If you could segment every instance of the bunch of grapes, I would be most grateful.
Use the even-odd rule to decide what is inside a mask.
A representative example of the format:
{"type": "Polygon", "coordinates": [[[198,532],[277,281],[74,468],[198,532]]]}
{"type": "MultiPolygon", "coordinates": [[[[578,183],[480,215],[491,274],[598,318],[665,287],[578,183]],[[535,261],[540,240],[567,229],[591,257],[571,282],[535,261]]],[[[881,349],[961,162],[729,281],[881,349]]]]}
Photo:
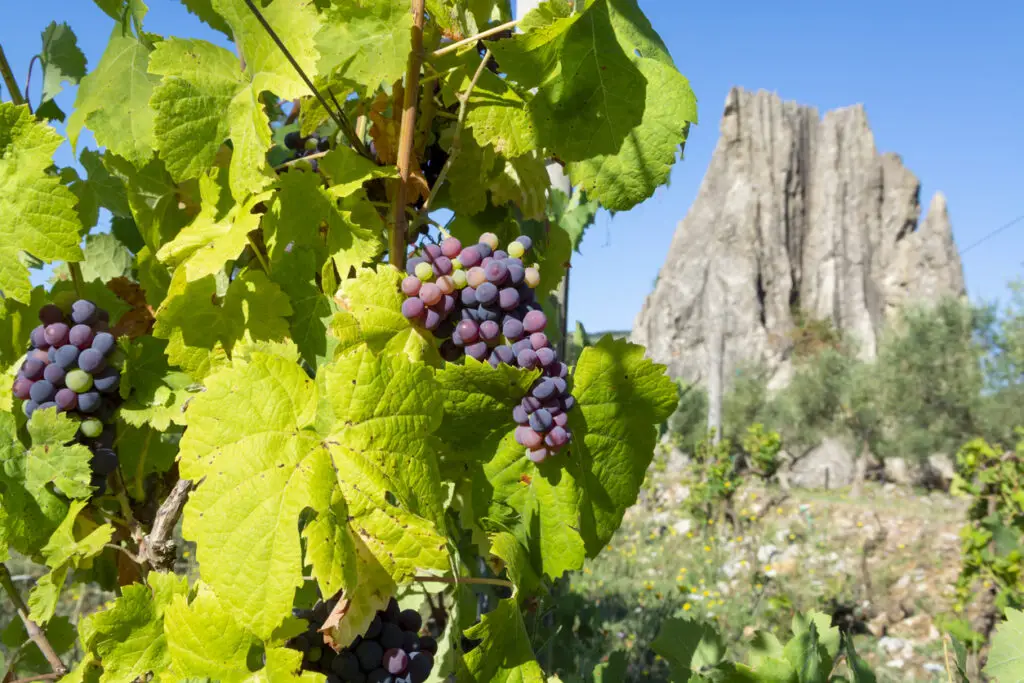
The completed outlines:
{"type": "MultiPolygon", "coordinates": [[[[330,140],[327,138],[321,138],[317,133],[304,137],[297,131],[293,131],[286,134],[284,138],[284,145],[295,152],[291,160],[297,160],[318,152],[327,152],[330,148],[330,140]]],[[[313,158],[310,162],[314,171],[317,170],[317,160],[313,158]]]]}
{"type": "Polygon", "coordinates": [[[407,318],[431,331],[442,340],[441,353],[446,360],[455,361],[464,354],[495,367],[502,364],[529,369],[542,369],[543,373],[512,413],[518,427],[514,436],[533,462],[540,463],[563,448],[571,440],[567,412],[576,404],[567,387],[568,366],[558,358],[544,331],[548,320],[533,295],[541,277],[538,268],[524,265],[523,257],[532,247],[532,240],[525,234],[509,244],[506,250],[499,250],[498,237],[492,233],[484,233],[476,245],[463,248],[458,238],[448,237],[438,244],[429,244],[408,260],[406,277],[400,286],[406,297],[401,310],[407,318]]]}
{"type": "Polygon", "coordinates": [[[356,638],[349,646],[336,653],[330,647],[325,647],[319,630],[330,609],[329,604],[320,603],[319,609],[298,612],[297,616],[311,622],[307,632],[289,641],[289,646],[303,653],[303,668],[327,675],[327,683],[422,683],[429,677],[437,650],[437,641],[432,637],[418,635],[423,625],[421,615],[414,610],[401,610],[393,598],[384,611],[378,611],[365,634],[356,638]]]}
{"type": "Polygon", "coordinates": [[[102,492],[105,488],[106,478],[117,466],[117,456],[111,447],[113,443],[113,429],[104,429],[120,402],[119,388],[120,372],[111,362],[117,342],[109,330],[109,315],[90,301],[79,300],[72,303],[69,316],[57,305],[47,304],[38,312],[41,324],[31,331],[31,348],[17,375],[13,385],[14,397],[23,401],[23,413],[29,418],[36,410],[53,408],[81,421],[76,439],[92,451],[93,486],[102,492]]]}

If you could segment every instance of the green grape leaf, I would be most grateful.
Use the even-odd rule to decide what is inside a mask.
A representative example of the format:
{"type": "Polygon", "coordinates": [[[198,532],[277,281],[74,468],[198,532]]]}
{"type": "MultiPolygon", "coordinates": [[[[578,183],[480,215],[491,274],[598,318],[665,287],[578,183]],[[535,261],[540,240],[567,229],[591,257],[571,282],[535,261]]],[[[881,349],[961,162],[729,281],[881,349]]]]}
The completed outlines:
{"type": "MultiPolygon", "coordinates": [[[[497,153],[513,158],[532,152],[537,146],[533,122],[527,109],[525,100],[508,82],[485,68],[470,96],[466,112],[466,126],[481,147],[491,145],[497,153]]],[[[465,92],[472,76],[468,72],[459,90],[465,92]]]]}
{"type": "Polygon", "coordinates": [[[316,279],[317,267],[317,255],[310,247],[293,247],[291,251],[281,254],[270,275],[290,300],[293,311],[289,319],[292,338],[298,347],[302,356],[311,366],[316,367],[329,358],[331,337],[326,333],[336,309],[332,298],[322,293],[316,279]]]}
{"type": "Polygon", "coordinates": [[[173,181],[160,159],[153,159],[140,169],[124,158],[108,152],[103,155],[103,163],[112,176],[120,180],[124,186],[132,216],[135,220],[136,228],[145,244],[154,253],[166,242],[173,238],[198,212],[197,202],[190,192],[192,188],[179,185],[173,181]]]}
{"type": "Polygon", "coordinates": [[[748,660],[751,666],[756,669],[760,666],[762,662],[773,658],[781,660],[784,656],[784,648],[775,635],[767,631],[757,631],[749,642],[748,655],[748,660]]]}
{"type": "Polygon", "coordinates": [[[132,19],[136,24],[141,25],[148,11],[147,5],[141,0],[94,0],[94,2],[103,12],[116,21],[121,22],[127,22],[123,25],[125,29],[131,27],[126,23],[132,19]]]}
{"type": "Polygon", "coordinates": [[[115,26],[99,63],[93,71],[80,80],[74,109],[67,121],[67,134],[72,146],[76,146],[83,128],[88,127],[93,133],[97,144],[137,165],[144,165],[152,156],[155,142],[154,129],[154,112],[148,104],[158,77],[148,73],[150,50],[129,32],[124,32],[121,26],[115,26]],[[110,106],[110,102],[117,102],[119,106],[110,106]]]}
{"type": "Polygon", "coordinates": [[[175,267],[184,262],[187,280],[192,281],[216,274],[223,270],[227,262],[237,259],[248,243],[248,234],[259,228],[260,216],[252,212],[256,206],[270,197],[270,192],[254,195],[241,204],[234,204],[226,190],[227,170],[221,168],[215,175],[203,175],[199,181],[202,207],[198,216],[169,242],[163,245],[157,255],[161,261],[175,267]]]}
{"type": "Polygon", "coordinates": [[[825,683],[832,664],[831,658],[826,651],[825,646],[819,641],[817,624],[813,621],[806,623],[806,629],[796,633],[792,639],[787,643],[784,649],[786,659],[796,671],[800,683],[825,683]]]}
{"type": "MultiPolygon", "coordinates": [[[[88,174],[87,183],[93,192],[100,206],[109,210],[116,218],[131,218],[131,213],[124,182],[120,178],[113,176],[104,164],[104,155],[93,149],[84,149],[79,157],[79,161],[88,174]]],[[[115,229],[114,233],[135,253],[142,245],[134,242],[126,241],[115,229]]]]}
{"type": "Polygon", "coordinates": [[[465,679],[477,683],[545,683],[545,677],[531,649],[529,637],[516,598],[499,600],[495,609],[482,617],[481,622],[466,631],[466,638],[482,641],[478,646],[464,656],[459,680],[465,679]]]}
{"type": "Polygon", "coordinates": [[[259,637],[268,638],[288,614],[295,590],[302,584],[303,577],[298,518],[311,497],[330,500],[334,481],[313,476],[330,468],[326,453],[308,429],[313,425],[317,401],[316,387],[299,365],[280,356],[254,351],[248,359],[235,358],[232,364],[206,378],[206,391],[193,399],[187,411],[188,427],[180,443],[179,465],[182,476],[197,481],[205,477],[185,508],[183,534],[197,543],[201,577],[213,588],[221,602],[259,637]]]}
{"type": "Polygon", "coordinates": [[[187,10],[209,26],[214,29],[224,34],[227,38],[232,39],[232,29],[218,13],[213,8],[212,0],[180,0],[187,10]]]}
{"type": "Polygon", "coordinates": [[[333,149],[320,159],[319,165],[320,169],[330,180],[329,194],[339,198],[347,197],[359,190],[365,182],[378,178],[398,178],[397,168],[393,166],[380,166],[360,155],[349,147],[343,146],[333,149]]]}
{"type": "Polygon", "coordinates": [[[150,58],[149,72],[163,78],[153,91],[151,105],[155,113],[155,145],[166,165],[167,170],[175,180],[198,177],[211,166],[218,151],[230,132],[230,122],[226,116],[233,99],[247,83],[239,66],[238,57],[228,50],[200,40],[170,38],[159,43],[150,58]]]}
{"type": "Polygon", "coordinates": [[[690,679],[690,673],[699,671],[704,666],[712,667],[721,662],[725,652],[725,643],[711,624],[678,618],[664,620],[655,639],[650,645],[653,650],[668,661],[672,672],[673,680],[685,681],[690,679]]]}
{"type": "Polygon", "coordinates": [[[157,312],[152,336],[168,340],[167,353],[170,362],[197,377],[205,375],[224,353],[230,353],[236,343],[243,340],[260,341],[280,341],[288,336],[289,328],[286,318],[293,313],[287,297],[262,271],[248,270],[231,283],[221,299],[215,277],[209,276],[187,283],[184,271],[179,269],[174,275],[168,297],[157,312]]]}
{"type": "Polygon", "coordinates": [[[489,182],[494,176],[499,159],[492,147],[482,147],[470,136],[463,135],[460,144],[460,153],[451,163],[446,184],[442,188],[439,194],[439,200],[457,214],[463,213],[470,215],[482,212],[489,206],[487,193],[489,182]]]}
{"type": "Polygon", "coordinates": [[[84,260],[81,265],[83,277],[87,280],[97,280],[105,282],[118,277],[126,277],[131,275],[134,258],[128,250],[114,235],[107,233],[87,235],[85,239],[84,260]]]}
{"type": "MultiPolygon", "coordinates": [[[[316,579],[322,595],[333,596],[343,589],[350,592],[355,589],[359,578],[357,574],[356,540],[348,525],[348,507],[339,490],[318,488],[313,493],[319,497],[308,502],[316,512],[316,517],[305,526],[302,534],[306,541],[306,563],[312,567],[312,574],[316,579]]],[[[329,481],[337,478],[328,458],[315,458],[311,465],[325,467],[324,472],[314,473],[314,478],[322,478],[329,481]]]]}
{"type": "Polygon", "coordinates": [[[180,430],[161,432],[157,428],[146,425],[134,426],[128,423],[118,425],[116,445],[119,457],[119,466],[128,493],[136,500],[144,500],[146,496],[146,478],[151,474],[162,474],[171,469],[178,453],[177,443],[180,430]]]}
{"type": "Polygon", "coordinates": [[[794,635],[800,635],[808,631],[813,622],[816,632],[816,638],[830,658],[834,658],[838,655],[841,644],[841,633],[838,627],[832,626],[832,619],[830,615],[820,612],[812,611],[805,614],[797,613],[792,617],[791,627],[794,635]]]}
{"type": "Polygon", "coordinates": [[[29,344],[31,330],[40,323],[37,314],[38,310],[50,300],[49,295],[43,287],[34,287],[25,303],[9,298],[0,299],[0,368],[5,368],[12,365],[22,357],[29,344]]]}
{"type": "Polygon", "coordinates": [[[604,206],[613,210],[626,210],[651,195],[656,187],[665,182],[680,145],[685,141],[689,123],[696,122],[696,102],[687,80],[676,71],[661,41],[633,1],[592,0],[582,11],[568,17],[552,11],[552,3],[530,14],[524,34],[489,44],[506,74],[523,89],[539,88],[529,105],[540,145],[555,151],[558,156],[569,163],[570,175],[604,206]]]}
{"type": "Polygon", "coordinates": [[[574,471],[584,493],[581,514],[581,532],[586,541],[588,555],[593,557],[604,547],[620,524],[625,510],[635,502],[654,451],[657,439],[657,427],[674,412],[678,399],[677,385],[665,374],[665,367],[644,358],[644,347],[605,335],[598,343],[583,350],[574,371],[572,392],[578,403],[578,408],[570,412],[570,425],[574,438],[568,469],[574,471]]]}
{"type": "Polygon", "coordinates": [[[51,536],[42,550],[46,563],[51,569],[49,573],[40,578],[29,597],[30,617],[34,621],[43,625],[51,620],[57,607],[59,597],[69,570],[77,568],[82,561],[95,556],[102,552],[106,543],[110,543],[114,530],[110,524],[102,524],[80,539],[76,538],[75,527],[79,515],[88,503],[84,501],[72,501],[65,518],[51,536]]]}
{"type": "Polygon", "coordinates": [[[595,668],[593,674],[594,683],[615,683],[626,680],[628,669],[628,658],[625,652],[621,650],[615,650],[608,657],[607,661],[599,663],[595,668]]]}
{"type": "Polygon", "coordinates": [[[321,53],[317,71],[322,74],[333,74],[360,85],[360,94],[369,97],[383,84],[391,84],[401,78],[405,71],[409,54],[413,18],[407,3],[402,0],[379,0],[375,2],[333,2],[325,13],[325,23],[316,37],[316,45],[321,53]]]}
{"type": "Polygon", "coordinates": [[[91,495],[89,461],[92,455],[86,446],[73,443],[79,424],[53,409],[36,410],[26,425],[33,444],[28,452],[25,464],[25,485],[31,491],[41,491],[51,484],[68,497],[85,499],[91,495]]]}
{"type": "Polygon", "coordinates": [[[594,223],[597,212],[600,207],[599,203],[589,199],[583,191],[574,191],[570,197],[556,187],[550,187],[547,214],[549,219],[560,226],[568,234],[573,251],[579,253],[579,248],[586,230],[594,223]]]}
{"type": "Polygon", "coordinates": [[[131,680],[149,673],[163,673],[170,662],[167,637],[165,633],[164,617],[176,595],[184,598],[188,590],[187,578],[168,573],[150,572],[147,578],[148,585],[134,584],[121,588],[121,595],[109,608],[86,617],[79,628],[82,644],[87,651],[102,662],[103,671],[99,678],[100,683],[112,683],[131,680]]]}
{"type": "Polygon", "coordinates": [[[0,102],[0,289],[6,297],[27,302],[32,290],[28,270],[22,263],[20,255],[26,253],[49,263],[56,260],[77,261],[82,258],[79,242],[80,219],[76,210],[76,196],[56,178],[47,174],[46,169],[53,164],[52,156],[63,140],[50,126],[36,121],[26,107],[0,102]]]}
{"type": "Polygon", "coordinates": [[[304,247],[313,250],[318,256],[318,265],[332,257],[339,273],[346,277],[351,268],[357,268],[377,256],[383,248],[378,232],[361,226],[355,221],[352,210],[344,210],[335,198],[323,190],[318,174],[300,171],[296,169],[282,176],[279,181],[280,188],[275,200],[264,220],[264,227],[271,266],[283,259],[289,248],[304,247]]]}
{"type": "Polygon", "coordinates": [[[533,155],[528,154],[509,159],[498,159],[499,172],[491,182],[490,188],[493,202],[497,204],[509,201],[519,207],[525,217],[531,219],[540,219],[544,217],[547,200],[546,194],[551,182],[543,159],[533,155]]]}
{"type": "Polygon", "coordinates": [[[42,50],[39,56],[43,74],[43,80],[41,98],[43,102],[51,100],[61,92],[63,83],[78,84],[86,73],[86,58],[78,46],[76,36],[68,24],[51,22],[42,33],[42,50]]]}
{"type": "Polygon", "coordinates": [[[439,433],[444,435],[451,457],[461,460],[484,461],[494,453],[498,444],[515,426],[511,411],[528,393],[533,382],[540,374],[540,370],[528,371],[503,364],[494,369],[487,362],[479,362],[467,357],[464,365],[448,364],[435,376],[441,386],[444,399],[444,419],[439,433]]]}
{"type": "Polygon", "coordinates": [[[992,643],[984,673],[994,679],[999,683],[1019,683],[1024,680],[1024,612],[1009,607],[1006,611],[1006,620],[997,626],[992,639],[992,643]]]}
{"type": "MultiPolygon", "coordinates": [[[[230,25],[235,43],[244,59],[245,71],[252,84],[253,97],[265,91],[270,91],[283,100],[295,99],[309,94],[307,86],[288,60],[282,58],[281,51],[261,23],[242,0],[212,0],[213,9],[230,25]]],[[[305,0],[276,0],[261,9],[264,18],[284,43],[302,70],[309,74],[315,74],[318,57],[315,40],[321,21],[314,4],[305,0]]]]}
{"type": "Polygon", "coordinates": [[[673,67],[653,60],[639,60],[638,67],[647,83],[647,92],[643,124],[614,153],[600,154],[568,164],[568,171],[573,180],[594,200],[610,211],[625,211],[653,195],[656,189],[667,182],[679,148],[687,139],[690,123],[697,122],[697,102],[688,80],[673,67]]]}
{"type": "Polygon", "coordinates": [[[358,335],[372,351],[388,354],[402,354],[415,361],[420,360],[433,365],[440,365],[440,357],[430,333],[414,325],[401,314],[401,305],[404,298],[399,286],[404,275],[385,263],[373,269],[360,269],[356,277],[345,281],[341,288],[339,305],[345,314],[332,323],[332,329],[337,336],[344,329],[349,339],[356,333],[352,329],[353,320],[358,327],[358,335]]]}
{"type": "Polygon", "coordinates": [[[171,665],[176,679],[212,679],[227,683],[264,681],[306,681],[313,683],[321,678],[312,672],[299,673],[302,653],[277,646],[264,648],[260,639],[236,621],[215,594],[203,585],[190,604],[185,595],[177,595],[166,608],[165,617],[166,642],[171,665]],[[254,649],[266,653],[267,663],[265,668],[252,671],[251,653],[254,649]]]}
{"type": "MultiPolygon", "coordinates": [[[[519,513],[522,525],[515,530],[519,541],[530,549],[533,564],[550,577],[555,579],[568,571],[581,569],[585,554],[584,540],[580,534],[580,508],[584,493],[577,479],[565,465],[564,454],[556,456],[539,465],[534,464],[526,455],[525,449],[516,442],[510,430],[501,441],[493,458],[484,467],[484,474],[492,490],[490,518],[502,518],[502,512],[494,505],[510,507],[519,513]]],[[[474,490],[473,496],[485,499],[489,496],[487,490],[474,490]]]]}
{"type": "Polygon", "coordinates": [[[509,532],[500,532],[490,537],[492,555],[499,559],[508,573],[508,577],[516,586],[520,594],[533,594],[542,584],[541,579],[530,562],[527,549],[509,532]]]}
{"type": "Polygon", "coordinates": [[[448,558],[443,529],[444,500],[437,463],[436,445],[431,435],[440,426],[443,400],[430,368],[400,356],[375,355],[366,347],[355,349],[320,370],[318,377],[322,390],[318,420],[321,430],[329,434],[326,439],[338,476],[338,482],[349,507],[349,523],[396,581],[408,580],[418,569],[447,570],[448,558]]]}
{"type": "MultiPolygon", "coordinates": [[[[144,335],[134,340],[123,338],[119,339],[119,346],[125,355],[120,388],[121,397],[126,400],[119,409],[120,418],[133,427],[142,427],[147,424],[162,432],[167,431],[171,424],[185,425],[184,408],[189,395],[187,388],[191,383],[191,379],[187,374],[171,370],[166,353],[167,341],[144,335]]],[[[145,460],[141,453],[139,459],[122,458],[122,471],[128,479],[138,474],[137,466],[145,460]]],[[[129,435],[129,444],[136,440],[129,435]]]]}

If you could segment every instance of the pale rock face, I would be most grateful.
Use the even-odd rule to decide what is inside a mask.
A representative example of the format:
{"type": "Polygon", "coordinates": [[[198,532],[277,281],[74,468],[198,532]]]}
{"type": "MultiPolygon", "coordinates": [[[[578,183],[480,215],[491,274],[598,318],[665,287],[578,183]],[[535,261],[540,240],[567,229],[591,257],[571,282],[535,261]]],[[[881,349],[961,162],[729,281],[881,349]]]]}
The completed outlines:
{"type": "Polygon", "coordinates": [[[725,329],[725,383],[742,360],[765,361],[775,374],[773,384],[784,383],[791,372],[789,360],[795,309],[813,318],[828,318],[841,330],[857,339],[862,357],[874,358],[880,333],[891,315],[907,302],[965,295],[964,280],[943,195],[935,194],[925,219],[920,221],[919,182],[895,154],[878,154],[864,109],[858,105],[818,115],[817,110],[781,100],[776,94],[732,89],[726,100],[719,141],[695,202],[678,227],[656,285],[635,322],[632,339],[647,346],[650,357],[669,366],[670,374],[688,381],[706,381],[708,350],[706,341],[719,315],[725,329]]]}

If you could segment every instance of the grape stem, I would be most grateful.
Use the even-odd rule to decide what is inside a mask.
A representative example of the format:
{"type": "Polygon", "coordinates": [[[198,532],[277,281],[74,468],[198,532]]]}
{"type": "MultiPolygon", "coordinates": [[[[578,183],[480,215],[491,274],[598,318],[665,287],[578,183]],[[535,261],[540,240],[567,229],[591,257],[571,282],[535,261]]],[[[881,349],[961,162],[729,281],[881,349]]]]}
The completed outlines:
{"type": "Polygon", "coordinates": [[[79,298],[83,298],[84,294],[84,278],[82,273],[80,264],[76,262],[67,262],[68,268],[76,294],[79,298]]]}
{"type": "Polygon", "coordinates": [[[515,586],[511,581],[500,579],[470,577],[438,577],[421,575],[414,577],[414,580],[421,582],[432,582],[456,585],[460,585],[464,584],[469,585],[492,585],[506,587],[514,590],[515,586]]]}
{"type": "Polygon", "coordinates": [[[432,187],[430,195],[420,210],[421,217],[427,215],[447,177],[452,164],[461,151],[461,136],[464,129],[468,111],[468,102],[492,55],[490,50],[487,49],[466,91],[459,96],[460,103],[457,121],[448,157],[432,187]]]}
{"type": "Polygon", "coordinates": [[[53,670],[54,677],[60,677],[67,673],[67,669],[48,640],[46,635],[42,628],[29,617],[29,611],[12,580],[11,575],[5,563],[0,563],[0,583],[16,608],[30,638],[37,646],[53,670]]]}
{"type": "Polygon", "coordinates": [[[412,172],[413,151],[419,94],[419,85],[420,73],[423,61],[423,37],[425,21],[425,0],[411,0],[411,7],[414,19],[411,35],[411,48],[407,66],[403,95],[403,106],[396,163],[400,176],[394,199],[393,221],[389,235],[389,262],[400,271],[405,269],[408,220],[405,211],[412,172]]]}
{"type": "Polygon", "coordinates": [[[22,95],[15,77],[1,45],[0,46],[0,73],[9,92],[12,102],[16,105],[27,104],[22,95]]]}
{"type": "Polygon", "coordinates": [[[125,547],[107,542],[104,547],[113,549],[121,552],[127,556],[130,560],[136,564],[142,564],[143,560],[137,555],[133,553],[125,547]]]}
{"type": "Polygon", "coordinates": [[[515,27],[520,23],[520,20],[513,20],[489,29],[436,50],[432,54],[432,58],[437,58],[449,53],[455,51],[464,46],[470,44],[499,33],[506,31],[515,27]]]}

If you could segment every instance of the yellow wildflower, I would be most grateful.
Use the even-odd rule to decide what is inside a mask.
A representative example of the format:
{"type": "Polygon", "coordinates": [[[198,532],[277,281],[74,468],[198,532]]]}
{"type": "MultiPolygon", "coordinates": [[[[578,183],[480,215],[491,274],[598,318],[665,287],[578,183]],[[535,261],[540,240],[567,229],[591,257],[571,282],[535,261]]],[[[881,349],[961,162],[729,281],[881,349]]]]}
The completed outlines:
{"type": "Polygon", "coordinates": [[[692,607],[692,606],[689,602],[685,602],[687,603],[684,603],[683,608],[684,611],[689,611],[692,607]]]}

